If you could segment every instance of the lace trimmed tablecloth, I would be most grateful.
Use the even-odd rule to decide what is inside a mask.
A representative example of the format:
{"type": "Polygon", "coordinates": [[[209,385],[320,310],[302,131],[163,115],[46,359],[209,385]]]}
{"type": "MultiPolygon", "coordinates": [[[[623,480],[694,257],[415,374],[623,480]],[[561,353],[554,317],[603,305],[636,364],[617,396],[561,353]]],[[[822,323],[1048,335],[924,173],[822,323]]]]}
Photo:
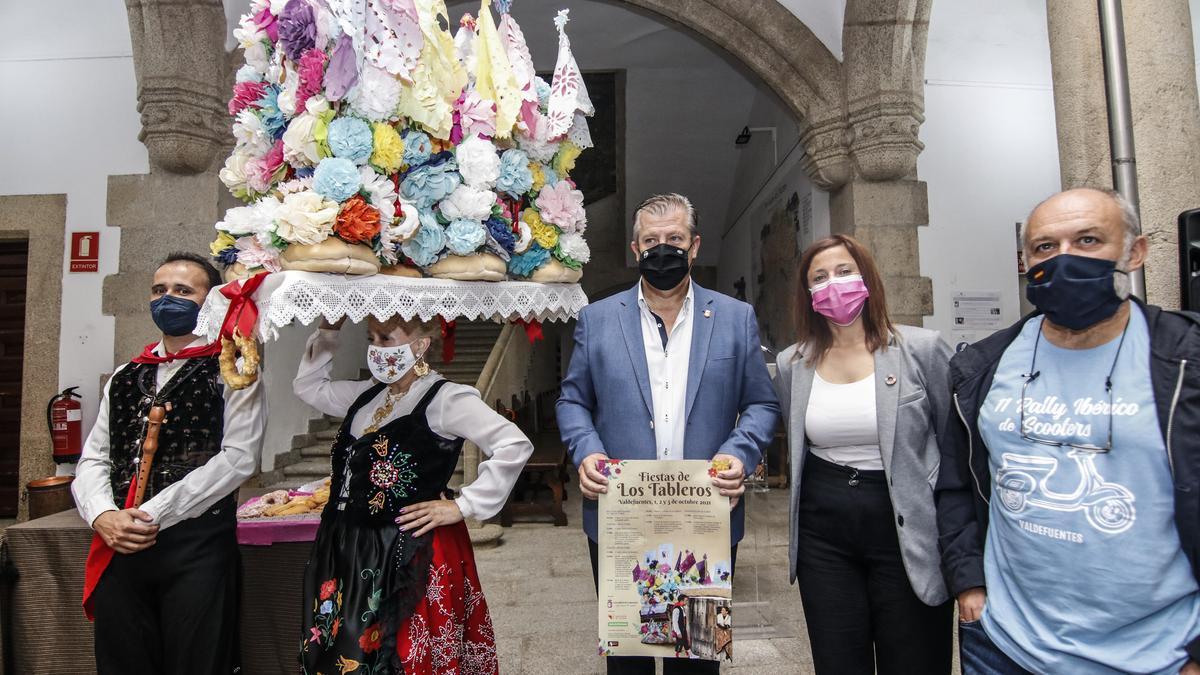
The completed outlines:
{"type": "MultiPolygon", "coordinates": [[[[278,329],[295,321],[308,325],[322,317],[333,323],[344,316],[357,323],[372,315],[381,320],[399,315],[406,319],[418,317],[425,322],[439,315],[448,319],[487,320],[507,321],[516,319],[546,321],[565,321],[575,317],[588,301],[579,284],[551,284],[513,281],[493,282],[406,278],[387,275],[350,276],[292,271],[270,274],[253,296],[259,309],[258,340],[265,342],[278,338],[278,329]]],[[[213,288],[200,312],[195,333],[216,340],[230,301],[213,288]]]]}

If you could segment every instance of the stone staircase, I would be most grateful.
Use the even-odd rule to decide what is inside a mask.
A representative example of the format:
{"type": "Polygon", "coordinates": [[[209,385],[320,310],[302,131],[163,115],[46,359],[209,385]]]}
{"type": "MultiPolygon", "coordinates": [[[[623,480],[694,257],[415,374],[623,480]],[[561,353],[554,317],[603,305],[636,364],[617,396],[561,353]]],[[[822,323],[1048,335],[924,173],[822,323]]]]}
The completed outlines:
{"type": "MultiPolygon", "coordinates": [[[[457,326],[455,344],[455,357],[449,364],[438,364],[435,369],[450,381],[474,386],[497,340],[503,325],[491,322],[470,322],[460,321],[457,326]]],[[[330,470],[329,448],[343,420],[339,418],[324,416],[309,421],[309,432],[297,441],[304,444],[299,448],[299,460],[282,468],[283,480],[269,487],[273,489],[287,489],[328,477],[330,470]]],[[[462,467],[461,460],[451,487],[461,486],[462,467]]],[[[370,375],[363,373],[364,379],[370,375]]]]}

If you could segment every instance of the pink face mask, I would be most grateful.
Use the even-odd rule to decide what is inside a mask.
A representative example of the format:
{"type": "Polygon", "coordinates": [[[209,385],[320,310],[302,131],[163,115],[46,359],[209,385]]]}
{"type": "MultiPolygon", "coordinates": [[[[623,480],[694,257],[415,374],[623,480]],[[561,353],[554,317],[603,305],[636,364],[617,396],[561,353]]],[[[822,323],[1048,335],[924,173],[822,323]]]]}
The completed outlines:
{"type": "Polygon", "coordinates": [[[814,310],[839,326],[848,326],[858,318],[869,296],[869,292],[861,276],[856,274],[832,278],[811,288],[812,304],[814,310]]]}

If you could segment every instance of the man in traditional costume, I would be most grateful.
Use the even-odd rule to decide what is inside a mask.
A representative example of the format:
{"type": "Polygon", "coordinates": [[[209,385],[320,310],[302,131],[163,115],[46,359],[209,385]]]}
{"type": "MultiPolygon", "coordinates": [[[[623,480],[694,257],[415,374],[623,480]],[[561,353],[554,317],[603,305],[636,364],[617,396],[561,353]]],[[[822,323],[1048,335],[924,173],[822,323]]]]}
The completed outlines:
{"type": "Polygon", "coordinates": [[[72,489],[80,513],[96,533],[89,556],[84,591],[84,610],[95,623],[95,653],[99,674],[159,673],[171,675],[233,673],[239,670],[237,625],[240,563],[235,534],[236,490],[256,471],[265,422],[263,391],[257,382],[236,392],[223,384],[218,361],[219,343],[210,344],[192,334],[200,307],[210,288],[220,283],[220,275],[203,257],[175,252],[158,267],[152,281],[150,311],[163,337],[114,373],[105,388],[98,416],[83,450],[72,489]]]}

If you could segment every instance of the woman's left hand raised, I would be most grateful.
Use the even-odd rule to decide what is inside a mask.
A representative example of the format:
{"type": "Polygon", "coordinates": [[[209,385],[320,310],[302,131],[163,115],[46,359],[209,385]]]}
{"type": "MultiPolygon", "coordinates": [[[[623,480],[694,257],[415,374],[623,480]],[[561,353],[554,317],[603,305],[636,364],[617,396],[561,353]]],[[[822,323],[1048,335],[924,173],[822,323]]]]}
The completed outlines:
{"type": "Polygon", "coordinates": [[[412,531],[412,536],[421,536],[435,528],[446,525],[450,525],[463,521],[463,516],[456,502],[442,497],[441,499],[414,504],[401,509],[401,515],[395,519],[396,524],[405,532],[412,531]]]}

